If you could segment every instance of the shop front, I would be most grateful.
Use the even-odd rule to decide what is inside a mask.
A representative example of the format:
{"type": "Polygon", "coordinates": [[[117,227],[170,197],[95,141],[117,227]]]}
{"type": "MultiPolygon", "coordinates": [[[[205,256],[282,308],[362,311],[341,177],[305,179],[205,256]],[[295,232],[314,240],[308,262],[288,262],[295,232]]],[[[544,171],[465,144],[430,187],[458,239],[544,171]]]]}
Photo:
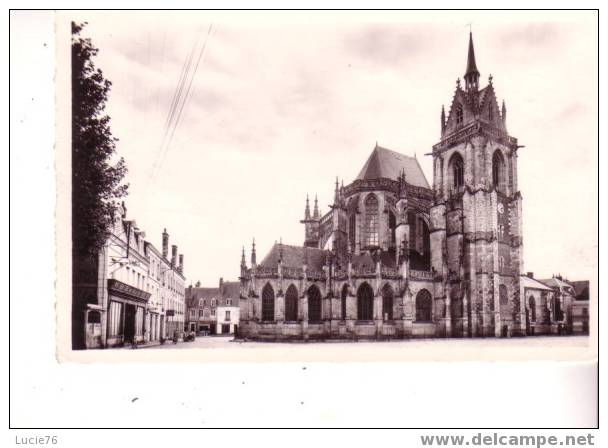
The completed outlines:
{"type": "Polygon", "coordinates": [[[140,343],[145,341],[145,324],[147,304],[151,294],[142,290],[122,282],[115,279],[108,279],[108,314],[107,347],[123,346],[126,343],[140,343]]]}

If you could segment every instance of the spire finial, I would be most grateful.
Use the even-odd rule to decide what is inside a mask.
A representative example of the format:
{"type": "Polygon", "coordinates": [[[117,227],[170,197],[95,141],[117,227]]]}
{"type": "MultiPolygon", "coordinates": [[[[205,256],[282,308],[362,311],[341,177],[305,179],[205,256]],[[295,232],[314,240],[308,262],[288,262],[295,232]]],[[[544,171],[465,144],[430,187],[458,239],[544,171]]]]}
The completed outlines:
{"type": "Polygon", "coordinates": [[[466,84],[466,90],[477,90],[479,77],[480,74],[477,68],[476,64],[474,48],[472,35],[472,31],[470,30],[468,51],[466,72],[464,76],[466,84]]]}
{"type": "Polygon", "coordinates": [[[256,255],[255,242],[255,238],[253,238],[252,242],[251,261],[252,266],[255,266],[256,264],[256,255]]]}
{"type": "Polygon", "coordinates": [[[241,265],[242,268],[245,268],[246,266],[245,253],[244,244],[242,247],[241,265]]]}
{"type": "Polygon", "coordinates": [[[319,218],[320,214],[319,215],[318,203],[317,194],[315,194],[314,208],[313,213],[313,218],[319,218]]]}

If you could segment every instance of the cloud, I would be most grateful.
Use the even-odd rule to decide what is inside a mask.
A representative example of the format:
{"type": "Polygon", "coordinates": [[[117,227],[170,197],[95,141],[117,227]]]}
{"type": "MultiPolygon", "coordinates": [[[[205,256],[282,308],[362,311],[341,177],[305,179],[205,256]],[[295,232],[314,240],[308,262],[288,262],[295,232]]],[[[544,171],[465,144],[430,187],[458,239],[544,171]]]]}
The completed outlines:
{"type": "Polygon", "coordinates": [[[398,24],[391,23],[363,27],[349,33],[344,39],[344,45],[347,51],[358,57],[363,62],[367,64],[371,63],[376,64],[383,68],[394,69],[411,60],[434,46],[435,42],[434,34],[426,27],[419,25],[410,25],[406,27],[398,24]]]}

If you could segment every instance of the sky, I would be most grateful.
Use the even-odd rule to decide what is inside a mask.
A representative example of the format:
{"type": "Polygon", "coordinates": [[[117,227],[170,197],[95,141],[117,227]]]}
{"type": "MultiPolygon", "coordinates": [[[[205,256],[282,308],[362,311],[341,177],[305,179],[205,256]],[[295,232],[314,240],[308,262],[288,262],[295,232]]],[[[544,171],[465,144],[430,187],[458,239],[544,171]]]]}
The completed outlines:
{"type": "Polygon", "coordinates": [[[82,12],[63,13],[65,19],[89,22],[83,33],[100,49],[95,64],[113,84],[106,110],[110,116],[113,135],[119,139],[117,151],[129,167],[127,213],[147,235],[147,239],[159,248],[164,227],[182,254],[188,284],[200,281],[205,286],[216,286],[220,277],[237,281],[242,246],[249,262],[251,243],[255,236],[258,260],[280,239],[287,244],[302,245],[304,237],[303,218],[306,195],[318,196],[322,214],[329,210],[336,177],[348,184],[355,178],[376,144],[417,157],[430,184],[432,180],[431,146],[439,141],[441,106],[449,107],[458,77],[464,76],[469,28],[473,31],[477,64],[483,87],[491,73],[499,101],[506,100],[508,132],[519,140],[519,187],[523,197],[524,269],[541,278],[560,273],[571,279],[597,279],[597,129],[598,105],[597,78],[597,22],[593,12],[386,12],[174,12],[82,12]],[[168,127],[169,144],[163,145],[167,119],[182,69],[194,45],[195,60],[205,46],[176,128],[168,127]]]}

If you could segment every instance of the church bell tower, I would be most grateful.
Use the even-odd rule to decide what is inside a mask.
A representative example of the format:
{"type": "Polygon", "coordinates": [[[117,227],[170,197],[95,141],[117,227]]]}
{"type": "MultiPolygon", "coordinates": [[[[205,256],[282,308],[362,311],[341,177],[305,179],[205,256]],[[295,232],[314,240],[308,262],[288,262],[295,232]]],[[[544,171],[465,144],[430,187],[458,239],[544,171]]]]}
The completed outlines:
{"type": "Polygon", "coordinates": [[[441,108],[441,140],[432,147],[435,202],[431,210],[431,223],[432,267],[442,280],[435,290],[436,307],[446,336],[510,336],[525,333],[525,316],[523,302],[520,298],[520,274],[523,270],[522,247],[521,195],[517,183],[517,139],[508,134],[506,126],[506,105],[499,108],[491,74],[486,86],[480,89],[480,74],[476,62],[472,33],[469,38],[464,88],[458,78],[448,114],[441,108]]]}

